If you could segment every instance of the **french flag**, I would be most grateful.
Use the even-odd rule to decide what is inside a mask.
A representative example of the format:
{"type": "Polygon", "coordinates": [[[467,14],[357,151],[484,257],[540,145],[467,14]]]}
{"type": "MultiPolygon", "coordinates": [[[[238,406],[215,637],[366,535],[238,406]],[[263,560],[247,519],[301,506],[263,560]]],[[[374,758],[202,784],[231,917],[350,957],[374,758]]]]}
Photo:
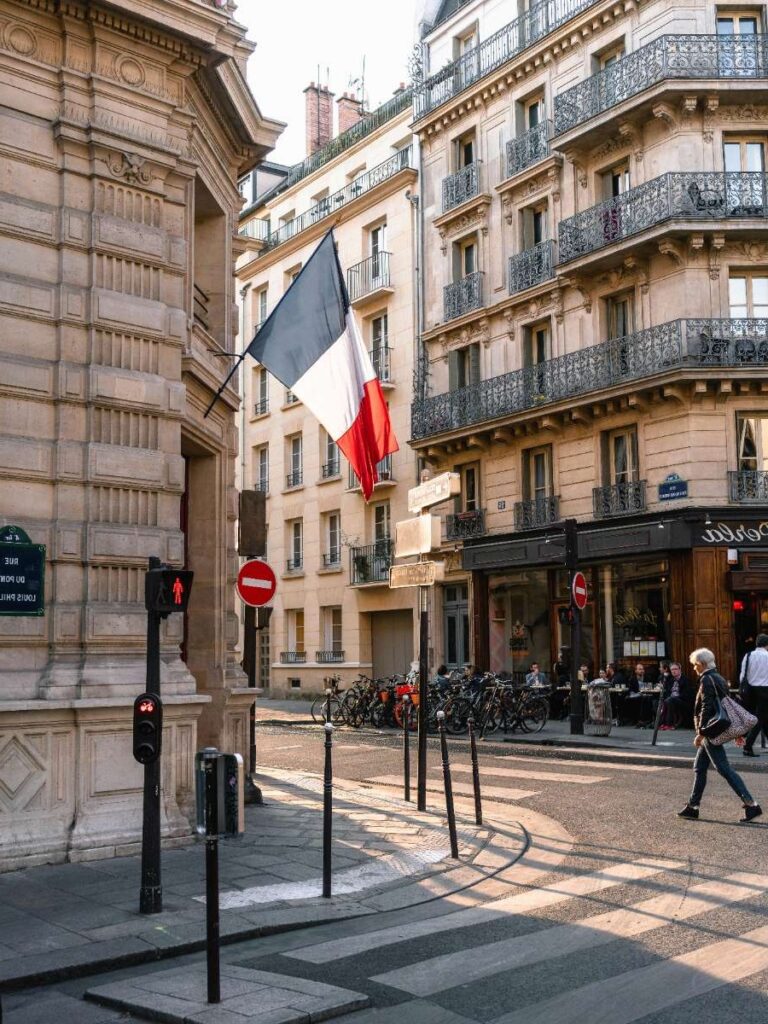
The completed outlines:
{"type": "Polygon", "coordinates": [[[380,383],[364,345],[351,308],[331,229],[326,235],[272,313],[260,328],[246,351],[298,397],[320,422],[347,458],[359,480],[367,501],[377,480],[376,464],[387,455],[398,450],[380,383]]]}

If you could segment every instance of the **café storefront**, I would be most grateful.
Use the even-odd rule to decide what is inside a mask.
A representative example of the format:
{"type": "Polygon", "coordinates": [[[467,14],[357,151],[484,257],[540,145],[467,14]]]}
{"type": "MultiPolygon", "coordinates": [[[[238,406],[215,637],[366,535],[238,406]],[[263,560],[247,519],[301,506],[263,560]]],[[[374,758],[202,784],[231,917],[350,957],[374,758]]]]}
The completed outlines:
{"type": "MultiPolygon", "coordinates": [[[[738,662],[761,628],[768,632],[768,518],[735,518],[732,510],[704,513],[681,510],[680,515],[578,525],[578,562],[588,581],[589,601],[582,618],[581,660],[587,662],[593,675],[610,660],[631,673],[639,660],[653,678],[662,661],[678,660],[686,664],[689,652],[700,645],[714,650],[721,672],[735,682],[738,662]]],[[[472,573],[474,616],[474,663],[520,676],[534,660],[550,673],[563,648],[570,649],[568,573],[563,567],[564,530],[555,526],[546,531],[489,538],[465,544],[462,565],[472,573]]]]}

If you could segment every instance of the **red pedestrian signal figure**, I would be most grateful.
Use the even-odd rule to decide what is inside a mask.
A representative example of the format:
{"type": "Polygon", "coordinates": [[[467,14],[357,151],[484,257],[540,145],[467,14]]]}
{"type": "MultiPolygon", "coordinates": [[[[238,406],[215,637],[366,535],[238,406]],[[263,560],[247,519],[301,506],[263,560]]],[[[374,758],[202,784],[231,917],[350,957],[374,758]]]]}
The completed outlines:
{"type": "Polygon", "coordinates": [[[145,577],[145,606],[148,611],[160,613],[161,618],[173,613],[182,613],[187,610],[193,578],[193,572],[189,570],[173,569],[162,566],[148,571],[145,577]]]}
{"type": "Polygon", "coordinates": [[[173,585],[174,604],[179,605],[183,604],[182,598],[184,587],[179,577],[177,576],[173,585]]]}

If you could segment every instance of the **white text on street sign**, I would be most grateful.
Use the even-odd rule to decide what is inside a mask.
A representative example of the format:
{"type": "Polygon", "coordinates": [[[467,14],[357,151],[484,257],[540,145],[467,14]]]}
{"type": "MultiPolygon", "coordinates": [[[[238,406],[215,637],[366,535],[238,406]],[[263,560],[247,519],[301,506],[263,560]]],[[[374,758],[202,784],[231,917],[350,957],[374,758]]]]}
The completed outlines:
{"type": "Polygon", "coordinates": [[[419,513],[423,509],[442,502],[460,493],[461,486],[460,475],[454,472],[445,472],[413,488],[408,490],[408,510],[413,513],[419,513]]]}
{"type": "Polygon", "coordinates": [[[396,588],[416,586],[432,586],[435,582],[444,578],[444,563],[432,561],[423,562],[391,567],[389,584],[390,588],[396,588]]]}
{"type": "Polygon", "coordinates": [[[395,557],[406,557],[423,554],[427,554],[431,551],[440,547],[440,518],[429,514],[425,514],[415,518],[401,521],[396,523],[395,557]]]}

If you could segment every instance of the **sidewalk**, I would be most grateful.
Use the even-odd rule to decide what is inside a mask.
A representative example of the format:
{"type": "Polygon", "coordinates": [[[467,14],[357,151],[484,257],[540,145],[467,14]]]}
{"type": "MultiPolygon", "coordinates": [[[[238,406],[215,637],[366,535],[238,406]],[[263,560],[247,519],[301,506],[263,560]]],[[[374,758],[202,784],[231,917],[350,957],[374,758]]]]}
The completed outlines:
{"type": "MultiPolygon", "coordinates": [[[[459,861],[451,860],[446,822],[441,813],[418,813],[414,805],[353,783],[337,782],[334,789],[333,846],[333,898],[322,899],[322,779],[293,772],[270,770],[257,776],[267,805],[246,808],[247,833],[242,838],[220,842],[221,942],[229,942],[304,926],[408,907],[462,891],[462,900],[473,900],[470,888],[512,865],[526,849],[528,835],[519,824],[493,822],[479,828],[469,818],[459,818],[459,861]]],[[[205,863],[203,843],[198,841],[184,848],[162,852],[164,912],[150,916],[139,916],[140,857],[38,867],[0,875],[0,988],[7,990],[200,950],[205,946],[205,863]]],[[[332,1001],[349,1001],[337,993],[320,993],[332,1001]]],[[[251,979],[249,985],[265,986],[265,980],[251,979]]]]}

